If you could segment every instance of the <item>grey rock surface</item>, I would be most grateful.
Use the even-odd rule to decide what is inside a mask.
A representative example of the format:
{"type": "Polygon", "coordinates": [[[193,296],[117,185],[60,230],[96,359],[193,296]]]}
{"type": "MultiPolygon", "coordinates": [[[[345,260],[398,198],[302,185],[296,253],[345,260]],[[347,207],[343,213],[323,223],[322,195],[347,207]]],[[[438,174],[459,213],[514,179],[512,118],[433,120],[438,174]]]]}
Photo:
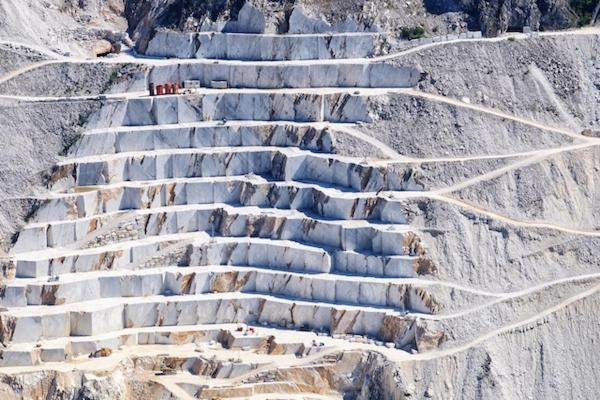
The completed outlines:
{"type": "Polygon", "coordinates": [[[0,107],[0,123],[3,127],[2,138],[5,154],[0,164],[0,179],[3,189],[0,198],[2,205],[1,217],[2,247],[5,251],[10,245],[11,232],[21,225],[36,203],[31,197],[44,190],[44,175],[60,158],[78,137],[88,117],[99,107],[92,102],[65,103],[20,105],[14,102],[5,102],[0,107]]]}
{"type": "Polygon", "coordinates": [[[461,99],[466,97],[473,103],[479,104],[564,126],[574,129],[595,126],[599,123],[598,108],[591,106],[599,101],[598,53],[600,42],[597,35],[587,35],[541,37],[485,44],[454,44],[427,50],[397,59],[403,65],[419,65],[428,75],[420,84],[421,90],[461,99]]]}
{"type": "MultiPolygon", "coordinates": [[[[355,0],[332,2],[325,2],[313,0],[279,0],[275,2],[252,0],[252,4],[263,16],[266,31],[272,33],[309,33],[383,30],[396,32],[400,35],[403,28],[424,27],[427,32],[442,34],[459,34],[468,28],[484,32],[486,36],[495,36],[509,30],[521,30],[528,28],[535,30],[563,29],[577,26],[582,17],[593,14],[593,3],[580,7],[565,0],[555,0],[542,4],[529,0],[520,0],[511,2],[470,0],[456,0],[448,1],[430,0],[392,3],[381,0],[355,0]]],[[[200,1],[185,2],[181,1],[166,2],[154,1],[142,4],[132,1],[125,1],[125,14],[129,23],[130,35],[140,37],[140,49],[145,50],[155,28],[174,27],[186,31],[221,31],[232,25],[236,27],[233,31],[238,32],[238,19],[244,3],[225,1],[214,3],[204,3],[200,1]]],[[[242,23],[246,31],[260,30],[261,22],[258,27],[242,23]]]]}
{"type": "Polygon", "coordinates": [[[546,131],[515,121],[507,120],[501,117],[492,115],[482,118],[479,112],[461,107],[403,94],[392,94],[373,99],[371,105],[375,119],[373,123],[359,128],[392,147],[401,154],[411,157],[427,158],[470,157],[519,153],[573,143],[573,139],[557,133],[546,131]]]}

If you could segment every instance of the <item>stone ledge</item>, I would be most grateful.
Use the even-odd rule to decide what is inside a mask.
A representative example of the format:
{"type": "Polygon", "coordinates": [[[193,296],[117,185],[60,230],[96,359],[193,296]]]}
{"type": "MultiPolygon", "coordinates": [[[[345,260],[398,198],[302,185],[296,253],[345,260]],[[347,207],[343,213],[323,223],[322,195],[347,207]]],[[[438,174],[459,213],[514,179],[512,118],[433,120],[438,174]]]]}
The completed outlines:
{"type": "Polygon", "coordinates": [[[371,251],[377,254],[393,255],[400,252],[405,253],[403,247],[413,239],[413,234],[406,225],[374,223],[364,220],[335,220],[296,210],[276,209],[268,209],[251,206],[234,206],[217,203],[206,204],[166,206],[130,211],[122,211],[95,217],[28,225],[22,230],[13,248],[13,253],[43,250],[49,247],[58,248],[84,242],[84,248],[158,235],[166,235],[199,231],[210,232],[212,236],[239,237],[248,236],[291,240],[314,245],[346,250],[371,251]],[[399,249],[395,250],[389,243],[395,243],[399,249]],[[114,224],[114,220],[120,220],[119,226],[114,224]]]}
{"type": "MultiPolygon", "coordinates": [[[[226,293],[183,296],[107,299],[99,305],[97,301],[72,305],[53,306],[49,309],[43,306],[30,306],[26,308],[14,308],[0,314],[0,320],[2,331],[2,344],[35,342],[43,338],[49,339],[73,336],[84,336],[97,335],[128,328],[159,326],[174,326],[228,323],[268,323],[296,329],[304,327],[336,333],[348,333],[379,337],[387,319],[392,318],[399,321],[406,321],[408,329],[412,323],[389,308],[338,305],[321,302],[292,301],[272,296],[237,293],[226,293]]],[[[405,332],[396,332],[393,337],[402,343],[405,332]]]]}
{"type": "Polygon", "coordinates": [[[354,158],[309,152],[293,148],[235,147],[227,148],[159,150],[88,157],[68,160],[61,164],[54,170],[50,179],[56,190],[78,186],[96,186],[128,181],[182,178],[235,176],[251,174],[269,176],[281,181],[306,181],[363,191],[385,191],[424,190],[423,185],[417,181],[414,172],[415,168],[411,164],[399,165],[393,172],[381,166],[372,166],[354,158]]]}
{"type": "Polygon", "coordinates": [[[353,220],[367,219],[387,223],[406,224],[410,217],[403,199],[392,199],[374,192],[360,192],[344,191],[331,187],[324,187],[311,183],[291,181],[269,181],[262,177],[256,176],[236,176],[201,178],[180,178],[150,181],[132,181],[103,186],[80,193],[57,194],[53,197],[42,200],[32,223],[41,223],[59,220],[65,221],[128,210],[137,210],[174,205],[222,203],[226,204],[307,211],[326,218],[353,220]]]}
{"type": "Polygon", "coordinates": [[[380,55],[380,49],[388,46],[388,34],[375,32],[353,33],[331,33],[288,35],[276,35],[227,33],[213,32],[186,33],[162,30],[157,31],[145,50],[145,55],[153,57],[178,58],[188,59],[190,58],[223,59],[253,61],[272,61],[295,60],[332,59],[365,58],[380,55]]]}
{"type": "Polygon", "coordinates": [[[150,151],[164,149],[177,149],[194,148],[262,146],[271,147],[298,147],[309,151],[332,153],[334,149],[334,132],[328,128],[316,128],[309,126],[273,124],[250,126],[204,126],[185,128],[174,127],[166,128],[154,128],[150,126],[146,128],[127,131],[112,132],[110,131],[83,135],[71,153],[72,156],[79,157],[140,151],[150,151]]]}
{"type": "Polygon", "coordinates": [[[187,80],[198,80],[202,87],[211,87],[211,80],[226,81],[229,88],[252,88],[267,89],[290,88],[324,88],[341,87],[372,88],[406,88],[415,87],[421,78],[421,73],[415,67],[405,67],[384,63],[348,63],[334,64],[330,63],[324,64],[317,63],[296,65],[284,64],[253,64],[249,61],[237,64],[224,62],[216,63],[208,62],[191,62],[174,65],[153,67],[146,79],[146,82],[179,82],[187,80]]]}
{"type": "MultiPolygon", "coordinates": [[[[157,236],[85,250],[75,250],[55,249],[14,256],[17,277],[24,278],[46,277],[80,272],[141,269],[164,265],[161,260],[153,258],[175,245],[183,246],[179,262],[188,265],[231,265],[246,266],[312,273],[338,272],[351,274],[398,278],[405,277],[415,277],[423,271],[421,264],[429,262],[421,256],[408,255],[386,256],[317,247],[286,240],[241,237],[235,238],[216,237],[211,238],[204,232],[192,232],[194,233],[157,236]]],[[[420,241],[416,235],[413,244],[408,248],[411,253],[422,253],[420,241]]]]}
{"type": "Polygon", "coordinates": [[[312,301],[363,306],[392,307],[400,311],[413,311],[421,313],[435,313],[439,308],[429,289],[398,279],[377,278],[330,274],[305,274],[250,267],[210,266],[166,267],[132,271],[114,271],[81,273],[61,276],[60,281],[50,282],[44,280],[18,279],[10,283],[7,287],[18,289],[21,293],[2,298],[0,304],[4,306],[21,307],[32,305],[52,305],[73,304],[86,301],[125,297],[140,297],[162,295],[196,295],[210,293],[238,292],[279,296],[295,300],[312,301]]]}
{"type": "Polygon", "coordinates": [[[231,121],[238,120],[304,122],[330,122],[351,123],[359,121],[371,121],[368,111],[369,96],[348,93],[348,90],[319,93],[302,92],[302,89],[292,89],[288,91],[272,91],[232,89],[201,94],[185,95],[172,95],[153,97],[143,97],[123,99],[109,99],[101,110],[90,117],[89,124],[98,128],[146,126],[187,123],[205,121],[231,121]]]}

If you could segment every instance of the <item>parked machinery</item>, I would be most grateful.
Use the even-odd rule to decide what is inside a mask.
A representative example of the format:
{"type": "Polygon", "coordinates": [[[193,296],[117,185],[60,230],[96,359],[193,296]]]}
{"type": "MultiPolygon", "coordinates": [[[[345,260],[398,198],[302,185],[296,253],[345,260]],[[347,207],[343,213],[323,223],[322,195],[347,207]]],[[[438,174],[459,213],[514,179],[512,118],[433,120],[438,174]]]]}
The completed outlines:
{"type": "Polygon", "coordinates": [[[148,84],[148,91],[150,96],[162,96],[168,94],[179,94],[179,83],[177,82],[175,83],[167,82],[163,84],[154,85],[154,83],[148,84]]]}
{"type": "Polygon", "coordinates": [[[183,84],[183,88],[187,90],[198,89],[200,88],[200,81],[198,80],[184,80],[183,84]]]}
{"type": "Polygon", "coordinates": [[[170,83],[172,82],[167,82],[163,84],[159,84],[149,83],[148,89],[150,96],[158,96],[172,94],[181,94],[181,88],[183,88],[183,93],[191,93],[195,90],[200,88],[200,80],[185,80],[180,87],[180,82],[170,83]]]}

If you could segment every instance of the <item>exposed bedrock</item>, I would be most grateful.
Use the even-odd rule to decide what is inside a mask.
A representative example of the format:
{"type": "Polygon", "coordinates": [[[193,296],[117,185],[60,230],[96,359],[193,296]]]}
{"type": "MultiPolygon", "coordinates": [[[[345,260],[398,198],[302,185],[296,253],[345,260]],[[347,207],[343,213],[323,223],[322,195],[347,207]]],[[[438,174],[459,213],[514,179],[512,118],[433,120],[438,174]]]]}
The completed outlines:
{"type": "Polygon", "coordinates": [[[403,363],[399,368],[380,368],[381,375],[374,374],[375,379],[365,388],[374,393],[381,393],[382,398],[393,398],[408,399],[424,395],[445,393],[455,398],[468,397],[475,393],[481,399],[495,399],[500,394],[503,398],[542,397],[552,399],[573,398],[592,399],[590,395],[598,378],[597,360],[594,354],[597,345],[598,293],[587,298],[573,302],[561,310],[543,316],[492,336],[478,344],[447,355],[403,363]]]}
{"type": "Polygon", "coordinates": [[[189,263],[203,265],[227,265],[261,267],[311,273],[339,272],[360,275],[395,278],[402,277],[412,277],[433,272],[424,267],[434,268],[423,255],[423,248],[418,236],[412,236],[400,255],[379,255],[327,248],[284,240],[240,237],[216,237],[212,240],[204,233],[183,235],[157,236],[143,240],[136,240],[113,244],[104,248],[93,248],[81,250],[65,250],[44,255],[18,256],[12,263],[18,277],[37,277],[50,276],[54,274],[141,268],[189,263]],[[195,255],[192,261],[188,261],[191,255],[195,255]],[[272,254],[261,254],[266,251],[272,254]]]}
{"type": "Polygon", "coordinates": [[[388,94],[384,96],[375,96],[370,98],[370,106],[373,122],[356,128],[378,139],[402,154],[410,157],[429,158],[450,158],[505,155],[560,146],[573,143],[574,139],[560,133],[541,129],[515,121],[454,105],[443,103],[406,94],[388,94]]]}
{"type": "Polygon", "coordinates": [[[310,65],[268,65],[252,63],[222,63],[205,61],[198,63],[182,63],[170,65],[146,66],[140,64],[126,63],[107,66],[101,63],[74,63],[56,62],[35,68],[0,84],[0,92],[9,95],[20,94],[25,87],[30,95],[41,96],[82,96],[107,93],[142,92],[147,90],[149,83],[162,84],[169,82],[182,82],[186,80],[199,80],[202,87],[211,87],[213,81],[226,81],[229,88],[255,88],[260,89],[342,87],[373,88],[386,87],[390,88],[413,87],[418,83],[422,73],[412,67],[400,67],[387,63],[314,64],[310,65]]]}
{"type": "Polygon", "coordinates": [[[155,97],[114,100],[108,100],[102,109],[90,117],[90,125],[97,128],[110,127],[184,123],[201,121],[240,120],[314,122],[322,121],[341,122],[367,121],[370,119],[366,105],[367,96],[338,93],[331,94],[251,92],[231,92],[197,95],[155,97]]]}
{"type": "Polygon", "coordinates": [[[146,91],[145,77],[149,68],[141,64],[126,63],[116,64],[55,61],[51,63],[37,66],[0,84],[0,92],[9,95],[17,95],[22,94],[26,91],[29,96],[82,96],[106,93],[117,93],[131,91],[146,91]]]}
{"type": "Polygon", "coordinates": [[[548,158],[509,170],[499,176],[460,190],[451,195],[479,205],[483,208],[518,219],[549,222],[557,225],[596,231],[600,226],[600,199],[597,175],[600,170],[600,148],[596,146],[564,152],[548,158]]]}
{"type": "Polygon", "coordinates": [[[329,59],[365,58],[385,54],[386,50],[391,45],[387,41],[387,35],[378,33],[328,34],[296,35],[269,35],[206,33],[182,33],[171,31],[157,31],[145,51],[145,55],[156,57],[174,57],[183,59],[196,58],[234,60],[257,61],[306,60],[329,59]]]}
{"type": "Polygon", "coordinates": [[[494,43],[458,43],[439,46],[399,58],[395,61],[403,66],[418,65],[428,74],[418,86],[423,90],[459,99],[468,98],[470,102],[480,104],[557,126],[564,126],[576,131],[600,125],[600,116],[597,105],[600,100],[600,62],[596,56],[600,50],[600,41],[597,35],[592,34],[544,36],[511,41],[507,40],[494,43]],[[468,71],[461,65],[468,65],[468,71]]]}
{"type": "Polygon", "coordinates": [[[48,55],[24,46],[15,44],[1,43],[0,46],[0,75],[4,76],[19,69],[48,59],[48,55]]]}
{"type": "Polygon", "coordinates": [[[356,282],[357,278],[344,275],[316,276],[253,267],[215,266],[183,267],[162,267],[135,271],[117,270],[102,274],[95,272],[65,275],[62,282],[50,283],[41,279],[22,285],[9,285],[5,290],[2,302],[3,306],[57,305],[120,297],[139,297],[163,295],[193,295],[237,292],[262,294],[291,299],[338,304],[376,306],[393,308],[400,311],[424,313],[440,312],[455,306],[442,304],[452,295],[476,297],[468,292],[435,284],[420,286],[392,279],[386,280],[366,279],[356,282]]]}
{"type": "MultiPolygon", "coordinates": [[[[391,255],[407,253],[399,243],[410,243],[414,235],[407,226],[364,222],[358,220],[353,223],[347,223],[343,220],[331,220],[294,210],[262,210],[257,207],[238,207],[217,204],[176,206],[159,209],[142,210],[130,216],[133,220],[120,229],[135,230],[137,238],[153,235],[207,231],[219,236],[235,237],[246,236],[291,240],[347,250],[372,252],[391,255]]],[[[13,252],[40,250],[49,247],[60,247],[67,246],[74,241],[83,240],[103,242],[102,238],[97,238],[92,235],[105,231],[104,227],[110,224],[118,215],[108,214],[106,216],[36,225],[24,229],[13,248],[13,252]]],[[[123,220],[128,216],[124,215],[119,219],[123,220]]]]}
{"type": "Polygon", "coordinates": [[[275,147],[295,147],[321,153],[334,153],[337,133],[336,128],[319,125],[267,122],[258,122],[246,121],[238,124],[234,121],[230,123],[216,124],[212,122],[202,123],[191,123],[186,126],[174,126],[156,127],[152,126],[130,127],[125,127],[114,129],[101,129],[92,131],[84,135],[75,143],[69,152],[75,157],[82,157],[105,154],[148,151],[164,149],[188,149],[204,147],[256,147],[260,146],[275,147]]]}
{"type": "MultiPolygon", "coordinates": [[[[166,371],[185,371],[190,374],[223,379],[229,376],[239,376],[261,367],[261,364],[239,363],[223,360],[206,358],[201,355],[172,357],[164,356],[154,358],[142,355],[134,357],[131,361],[123,361],[101,370],[78,372],[71,376],[63,372],[51,371],[28,372],[1,376],[5,384],[0,387],[1,393],[9,399],[24,397],[29,398],[38,398],[43,393],[51,393],[55,387],[56,395],[50,394],[50,399],[57,399],[63,396],[85,396],[90,399],[123,399],[133,392],[151,400],[173,400],[177,397],[160,383],[144,380],[143,376],[149,373],[158,373],[166,371]]],[[[261,372],[259,377],[251,376],[245,384],[215,388],[191,383],[180,384],[190,396],[203,399],[210,399],[219,396],[223,398],[235,398],[252,396],[256,392],[276,395],[283,392],[300,396],[310,396],[316,393],[333,396],[340,392],[351,398],[379,398],[376,393],[390,395],[396,391],[388,393],[389,386],[380,386],[380,391],[375,392],[374,382],[387,375],[385,368],[391,369],[383,356],[374,352],[352,352],[330,354],[321,363],[288,367],[261,372]],[[380,371],[381,374],[372,375],[371,371],[380,371]]]]}
{"type": "Polygon", "coordinates": [[[122,211],[140,210],[157,207],[220,203],[268,208],[301,210],[332,219],[350,220],[361,219],[403,224],[411,222],[414,211],[404,205],[404,201],[396,201],[371,193],[346,193],[333,189],[328,190],[313,183],[287,182],[272,182],[260,177],[238,177],[192,178],[163,183],[153,182],[126,182],[106,189],[90,190],[80,193],[67,194],[39,201],[39,208],[29,222],[40,223],[91,217],[122,211]]]}
{"type": "MultiPolygon", "coordinates": [[[[594,132],[597,116],[597,37],[581,32],[516,35],[490,40],[463,31],[478,27],[476,13],[465,3],[294,0],[126,2],[131,32],[145,58],[129,63],[137,53],[99,60],[65,58],[1,78],[7,155],[4,200],[19,202],[9,209],[13,247],[0,261],[0,367],[0,398],[101,400],[139,398],[151,400],[315,396],[351,399],[470,398],[589,397],[593,384],[565,382],[582,378],[596,380],[595,334],[600,257],[594,173],[599,169],[594,132]],[[148,84],[191,80],[201,81],[199,90],[148,97],[148,84]],[[421,15],[447,6],[422,27],[438,37],[410,43],[399,36],[420,35],[421,15]],[[561,372],[561,366],[585,372],[561,372]]],[[[539,7],[521,1],[512,12],[501,9],[498,31],[540,21],[539,7]]],[[[0,65],[5,73],[45,58],[0,47],[0,54],[15,51],[16,67],[0,65]]],[[[105,9],[95,1],[65,4],[66,10],[105,9]]],[[[57,14],[49,5],[48,19],[57,14]]]]}
{"type": "MultiPolygon", "coordinates": [[[[42,371],[19,374],[3,374],[0,389],[0,394],[3,398],[13,400],[24,398],[37,399],[46,398],[50,399],[73,398],[104,399],[123,399],[130,387],[140,390],[140,386],[126,378],[122,370],[108,370],[104,373],[95,374],[82,371],[73,372],[42,371]]],[[[157,385],[155,389],[156,396],[152,400],[174,400],[161,386],[157,385]]]]}
{"type": "Polygon", "coordinates": [[[386,162],[388,173],[392,175],[399,174],[403,175],[406,180],[413,180],[416,184],[410,189],[417,190],[421,187],[428,190],[446,190],[457,185],[462,185],[482,175],[494,173],[503,168],[507,168],[512,164],[525,160],[525,157],[515,156],[511,157],[488,158],[486,157],[480,158],[464,159],[444,158],[419,161],[418,159],[413,162],[408,161],[404,162],[386,162]]]}
{"type": "Polygon", "coordinates": [[[207,4],[200,1],[177,1],[162,3],[155,1],[139,4],[134,1],[125,1],[125,14],[128,20],[130,35],[139,39],[138,46],[141,50],[145,49],[155,30],[166,27],[184,31],[206,31],[260,33],[314,33],[372,31],[382,30],[400,35],[402,27],[422,26],[429,32],[444,34],[458,32],[468,26],[473,29],[481,30],[488,36],[494,36],[509,30],[520,30],[524,27],[547,30],[575,27],[583,16],[582,6],[590,8],[594,5],[575,5],[564,0],[554,0],[541,5],[531,1],[523,0],[504,3],[499,1],[483,2],[479,0],[453,1],[421,0],[409,3],[392,3],[381,0],[355,0],[336,2],[326,2],[311,0],[288,0],[272,1],[254,0],[246,2],[222,1],[207,4]]]}
{"type": "Polygon", "coordinates": [[[383,62],[369,63],[319,64],[317,60],[314,64],[294,65],[272,65],[245,63],[184,63],[171,66],[157,66],[152,69],[147,79],[154,82],[181,81],[188,79],[200,80],[202,86],[210,87],[212,81],[227,81],[228,86],[234,88],[288,88],[333,87],[369,87],[373,88],[384,87],[391,88],[416,86],[421,76],[420,70],[412,67],[402,67],[383,62]]]}
{"type": "Polygon", "coordinates": [[[430,321],[435,323],[436,329],[442,327],[446,340],[440,348],[445,349],[467,344],[488,333],[493,331],[501,326],[509,326],[525,319],[534,317],[581,293],[589,292],[600,285],[600,276],[596,275],[595,278],[583,278],[573,281],[548,285],[544,290],[527,292],[515,297],[489,302],[487,307],[480,309],[466,309],[460,312],[453,318],[442,318],[438,320],[423,320],[425,326],[430,321]]]}
{"type": "MultiPolygon", "coordinates": [[[[305,328],[328,331],[332,334],[353,334],[364,335],[390,342],[395,342],[398,346],[419,347],[419,335],[414,336],[419,324],[413,317],[401,315],[392,308],[342,305],[321,302],[317,303],[286,299],[267,295],[238,293],[234,296],[225,292],[200,295],[172,296],[150,296],[142,298],[121,298],[99,304],[86,302],[75,305],[54,305],[52,313],[44,312],[44,306],[28,306],[26,312],[18,308],[14,308],[0,316],[2,339],[3,344],[35,342],[42,339],[54,339],[72,336],[91,336],[105,334],[124,329],[164,326],[177,326],[232,323],[264,324],[295,329],[305,328]]],[[[443,341],[443,332],[438,330],[434,335],[438,343],[430,343],[436,347],[443,341]]]]}
{"type": "MultiPolygon", "coordinates": [[[[399,366],[387,360],[381,354],[350,352],[328,358],[329,361],[310,366],[280,368],[252,378],[244,385],[209,388],[192,385],[186,386],[187,391],[202,398],[209,398],[217,393],[225,398],[249,395],[255,390],[267,390],[263,382],[267,380],[290,393],[314,392],[314,387],[305,387],[306,382],[319,382],[319,393],[343,392],[360,399],[405,399],[430,396],[440,393],[451,393],[458,398],[476,392],[483,398],[495,399],[499,390],[508,398],[516,398],[525,394],[533,398],[538,389],[552,399],[559,399],[573,395],[584,400],[597,377],[594,360],[590,357],[596,345],[593,324],[581,315],[581,308],[593,313],[595,298],[574,303],[563,310],[539,320],[508,330],[504,334],[486,339],[479,345],[461,351],[403,363],[399,366]],[[577,371],[582,363],[590,368],[584,368],[585,378],[582,385],[573,384],[582,377],[577,371]],[[576,366],[566,355],[568,351],[578,354],[576,366]],[[564,382],[564,386],[554,387],[556,381],[564,382]],[[566,334],[559,334],[566,328],[566,334]]],[[[127,387],[137,393],[147,393],[150,399],[171,399],[163,387],[156,384],[143,383],[137,380],[144,370],[189,368],[192,374],[207,370],[192,366],[208,365],[200,358],[165,358],[154,361],[146,357],[136,357],[132,362],[118,365],[119,373],[107,368],[102,378],[90,372],[85,374],[76,372],[67,379],[63,373],[53,371],[29,372],[4,377],[1,390],[9,396],[17,393],[34,398],[41,393],[46,393],[59,382],[64,393],[92,390],[109,393],[120,399],[119,392],[127,387]]],[[[144,335],[168,340],[167,335],[144,335]]],[[[216,333],[207,333],[202,336],[207,339],[216,333]]],[[[215,365],[215,371],[224,368],[215,365]]],[[[149,340],[139,335],[141,341],[149,340]]]]}
{"type": "Polygon", "coordinates": [[[97,103],[90,101],[82,101],[74,104],[60,103],[32,104],[21,104],[8,101],[0,103],[0,124],[3,128],[0,134],[5,155],[0,162],[0,181],[3,189],[0,195],[0,253],[10,247],[11,237],[33,211],[36,202],[33,197],[45,190],[43,178],[44,170],[57,162],[59,158],[81,134],[81,125],[85,123],[88,117],[101,108],[97,103]]]}
{"type": "Polygon", "coordinates": [[[583,234],[563,232],[551,228],[520,226],[503,222],[464,207],[457,207],[444,202],[430,201],[421,201],[418,206],[422,211],[422,217],[416,218],[413,223],[429,228],[422,231],[423,241],[427,243],[428,255],[437,267],[436,276],[444,280],[456,281],[493,290],[508,291],[523,289],[527,286],[574,276],[596,273],[600,260],[598,245],[600,238],[583,234]]]}
{"type": "Polygon", "coordinates": [[[376,192],[382,190],[422,190],[424,186],[416,180],[411,167],[406,165],[389,171],[384,167],[365,165],[358,160],[331,155],[316,154],[295,149],[272,149],[266,148],[200,150],[196,149],[182,149],[181,151],[149,152],[142,157],[129,153],[121,153],[100,158],[83,158],[59,165],[53,172],[50,181],[56,189],[68,188],[74,185],[89,186],[130,181],[164,179],[212,177],[253,174],[272,177],[278,180],[290,180],[316,182],[361,191],[376,192]]]}

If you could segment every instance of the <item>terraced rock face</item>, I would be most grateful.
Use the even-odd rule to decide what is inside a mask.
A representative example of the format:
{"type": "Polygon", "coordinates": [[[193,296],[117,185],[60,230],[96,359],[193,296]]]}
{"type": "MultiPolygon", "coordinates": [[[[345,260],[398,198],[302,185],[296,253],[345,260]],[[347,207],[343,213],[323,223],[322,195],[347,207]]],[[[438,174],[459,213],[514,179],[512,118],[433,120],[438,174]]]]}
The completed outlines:
{"type": "MultiPolygon", "coordinates": [[[[433,75],[404,57],[425,50],[418,48],[383,56],[394,45],[386,35],[371,32],[326,34],[264,35],[235,26],[215,34],[160,32],[147,44],[148,55],[179,57],[165,60],[126,58],[96,62],[62,59],[11,69],[10,77],[0,80],[3,102],[18,110],[36,105],[65,111],[72,103],[84,108],[76,124],[84,128],[65,156],[44,174],[45,190],[38,190],[27,220],[12,240],[10,254],[2,259],[3,284],[0,290],[1,398],[93,399],[252,398],[519,398],[521,394],[563,399],[568,392],[592,399],[597,355],[595,331],[600,260],[596,187],[598,138],[580,134],[557,114],[551,123],[527,118],[552,111],[515,113],[444,96],[425,83],[433,75]],[[230,89],[200,89],[196,93],[150,97],[141,91],[150,82],[185,79],[228,81],[230,89]],[[554,354],[564,348],[573,353],[568,365],[583,369],[588,383],[580,385],[558,370],[562,362],[554,354]],[[66,93],[60,83],[94,70],[94,87],[66,93]],[[39,85],[26,97],[14,93],[15,88],[31,85],[46,74],[57,82],[39,85]],[[424,130],[424,126],[453,130],[446,135],[424,130]],[[536,374],[536,390],[525,389],[531,374],[536,374]],[[567,341],[570,322],[577,340],[567,341]],[[566,386],[553,392],[556,381],[566,386]]],[[[505,41],[462,43],[479,48],[513,45],[505,41]]],[[[443,51],[454,44],[425,44],[426,52],[443,51]]],[[[548,97],[558,104],[565,100],[556,93],[548,97]]],[[[547,37],[520,38],[537,44],[547,37]]]]}

